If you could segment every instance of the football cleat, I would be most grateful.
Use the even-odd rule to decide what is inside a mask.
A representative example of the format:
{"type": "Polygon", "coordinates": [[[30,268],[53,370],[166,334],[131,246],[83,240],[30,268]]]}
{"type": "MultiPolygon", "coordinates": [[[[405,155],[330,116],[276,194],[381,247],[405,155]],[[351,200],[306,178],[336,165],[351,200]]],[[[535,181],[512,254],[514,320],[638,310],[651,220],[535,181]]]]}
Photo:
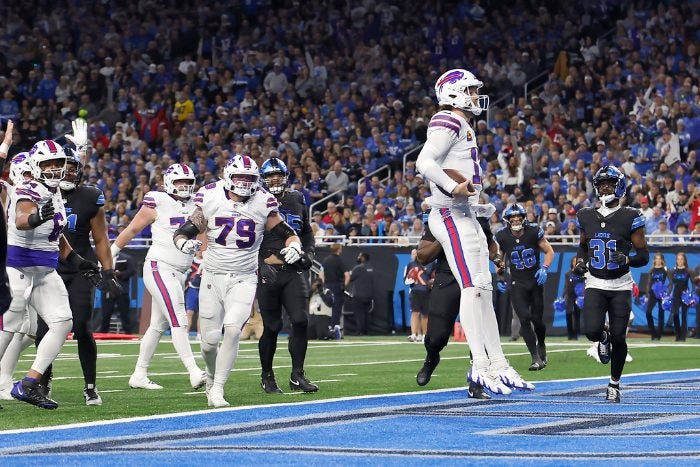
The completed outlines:
{"type": "Polygon", "coordinates": [[[146,375],[138,375],[135,373],[130,376],[129,382],[129,387],[136,389],[157,390],[163,389],[164,388],[160,385],[151,381],[146,375]]]}
{"type": "Polygon", "coordinates": [[[628,352],[625,359],[626,364],[627,363],[629,363],[633,361],[633,358],[628,352]]]}
{"type": "Polygon", "coordinates": [[[266,393],[271,394],[282,394],[283,392],[277,384],[275,379],[274,372],[263,372],[261,375],[261,387],[266,393]]]}
{"type": "Polygon", "coordinates": [[[611,345],[608,332],[603,330],[603,335],[602,339],[598,342],[597,349],[598,358],[601,363],[605,364],[609,363],[611,356],[611,345]]]}
{"type": "Polygon", "coordinates": [[[332,332],[333,334],[333,339],[337,340],[341,340],[342,338],[342,331],[339,325],[335,325],[332,332]]]}
{"type": "Polygon", "coordinates": [[[0,389],[0,400],[11,400],[15,399],[11,396],[12,382],[8,382],[8,383],[1,386],[0,389]]]}
{"type": "Polygon", "coordinates": [[[539,343],[538,342],[537,348],[538,354],[540,359],[544,365],[545,367],[548,363],[548,360],[546,350],[546,344],[543,342],[539,343]]]}
{"type": "Polygon", "coordinates": [[[606,395],[606,400],[610,402],[612,402],[619,403],[621,399],[621,393],[618,385],[617,387],[616,387],[611,384],[609,384],[607,388],[606,395]]]}
{"type": "Polygon", "coordinates": [[[190,384],[194,390],[198,390],[205,386],[207,378],[206,372],[202,371],[196,371],[190,374],[190,384]]]}
{"type": "Polygon", "coordinates": [[[597,344],[594,344],[588,348],[587,351],[587,356],[588,356],[595,360],[599,363],[601,363],[598,355],[597,344]]]}
{"type": "Polygon", "coordinates": [[[546,364],[542,361],[538,359],[534,361],[533,361],[529,368],[527,369],[530,371],[538,371],[543,370],[546,366],[546,364]]]}
{"type": "Polygon", "coordinates": [[[11,393],[13,398],[36,406],[40,408],[52,410],[58,408],[57,402],[45,396],[40,385],[37,381],[27,379],[23,379],[14,383],[11,393]]]}
{"type": "Polygon", "coordinates": [[[426,358],[422,367],[419,371],[416,377],[416,381],[419,386],[424,386],[428,384],[431,378],[432,374],[434,370],[438,365],[441,359],[438,354],[435,359],[426,358]]]}
{"type": "Polygon", "coordinates": [[[471,382],[469,384],[467,393],[469,398],[485,400],[491,399],[491,396],[479,385],[475,383],[471,382]]]}
{"type": "Polygon", "coordinates": [[[467,375],[467,383],[474,383],[480,387],[493,394],[497,394],[508,395],[512,393],[512,390],[501,381],[498,375],[494,375],[490,372],[485,370],[479,370],[472,366],[467,375]]]}
{"type": "Polygon", "coordinates": [[[85,387],[83,392],[86,404],[87,405],[102,405],[102,400],[100,395],[95,385],[90,384],[85,387]]]}
{"type": "Polygon", "coordinates": [[[535,389],[534,384],[525,381],[513,367],[509,366],[497,371],[498,376],[503,384],[510,388],[525,391],[531,391],[535,389]]]}
{"type": "Polygon", "coordinates": [[[303,370],[293,371],[290,376],[289,386],[291,390],[302,391],[306,393],[317,392],[318,390],[318,385],[312,384],[306,376],[303,370]]]}
{"type": "Polygon", "coordinates": [[[212,387],[209,391],[207,398],[208,398],[208,407],[221,408],[231,406],[224,398],[223,386],[218,386],[216,387],[212,387]]]}

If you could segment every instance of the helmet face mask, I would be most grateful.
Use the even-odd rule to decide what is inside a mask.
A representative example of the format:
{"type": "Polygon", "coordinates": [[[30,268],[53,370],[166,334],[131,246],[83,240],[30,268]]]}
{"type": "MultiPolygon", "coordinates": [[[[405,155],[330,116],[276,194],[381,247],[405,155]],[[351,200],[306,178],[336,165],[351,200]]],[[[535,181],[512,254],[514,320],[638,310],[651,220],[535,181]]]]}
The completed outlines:
{"type": "Polygon", "coordinates": [[[263,163],[260,170],[261,178],[263,185],[268,191],[274,195],[281,195],[286,191],[289,172],[284,162],[274,157],[272,157],[263,163]]]}
{"type": "Polygon", "coordinates": [[[464,111],[469,112],[476,116],[480,115],[483,111],[488,109],[489,103],[489,96],[480,94],[479,91],[484,84],[479,80],[470,72],[464,69],[454,69],[448,71],[438,78],[434,88],[439,105],[443,105],[455,107],[464,111]]]}
{"type": "Polygon", "coordinates": [[[58,187],[65,174],[65,170],[67,161],[67,157],[62,147],[51,140],[43,140],[35,144],[30,151],[29,164],[34,179],[39,181],[52,188],[58,187]]]}
{"type": "Polygon", "coordinates": [[[626,187],[624,174],[615,167],[613,166],[605,166],[597,171],[593,179],[593,183],[597,197],[599,198],[604,205],[607,205],[615,200],[618,200],[624,196],[626,187]]]}
{"type": "Polygon", "coordinates": [[[517,232],[523,229],[526,217],[526,213],[525,209],[521,206],[517,204],[513,204],[507,208],[503,215],[503,218],[508,225],[512,231],[517,232]]]}
{"type": "Polygon", "coordinates": [[[253,159],[244,153],[243,155],[235,155],[227,164],[224,168],[223,175],[224,185],[226,189],[239,196],[246,197],[252,196],[258,188],[260,176],[257,165],[253,159]]]}
{"type": "Polygon", "coordinates": [[[185,164],[172,164],[165,173],[163,177],[163,187],[167,193],[184,199],[189,199],[194,192],[194,188],[196,183],[196,179],[191,169],[185,164]]]}
{"type": "Polygon", "coordinates": [[[66,162],[65,174],[59,185],[61,190],[68,191],[74,190],[80,182],[81,174],[79,165],[76,161],[70,160],[66,162]]]}

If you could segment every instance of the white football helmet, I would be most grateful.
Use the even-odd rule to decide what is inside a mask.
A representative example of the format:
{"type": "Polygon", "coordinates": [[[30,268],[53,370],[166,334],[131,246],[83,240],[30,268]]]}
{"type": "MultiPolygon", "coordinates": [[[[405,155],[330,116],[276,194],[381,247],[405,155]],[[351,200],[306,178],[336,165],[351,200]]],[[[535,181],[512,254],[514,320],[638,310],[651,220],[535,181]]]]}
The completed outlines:
{"type": "Polygon", "coordinates": [[[62,147],[51,139],[37,142],[32,148],[29,153],[29,165],[34,179],[39,181],[50,187],[54,188],[59,186],[60,181],[64,178],[66,165],[67,157],[62,147]],[[42,169],[42,164],[49,161],[58,161],[58,167],[42,169]]]}
{"type": "Polygon", "coordinates": [[[176,163],[171,165],[167,170],[163,176],[163,185],[166,193],[187,199],[192,196],[196,182],[196,179],[191,168],[185,164],[176,163]],[[184,187],[178,188],[175,184],[175,182],[184,180],[188,182],[184,187]]]}
{"type": "Polygon", "coordinates": [[[9,178],[13,185],[16,186],[26,180],[26,175],[31,175],[31,168],[29,164],[29,152],[21,152],[14,156],[11,161],[9,173],[9,178]]]}
{"type": "Polygon", "coordinates": [[[252,196],[258,188],[259,183],[259,172],[258,167],[254,160],[246,154],[240,154],[233,157],[223,169],[223,178],[226,189],[240,196],[247,197],[252,196]]]}
{"type": "Polygon", "coordinates": [[[487,110],[489,103],[489,96],[478,94],[478,90],[483,87],[483,83],[479,80],[470,72],[464,69],[454,69],[446,72],[438,79],[435,85],[435,91],[438,102],[438,105],[443,105],[452,106],[471,113],[475,115],[480,115],[482,111],[487,110]]]}

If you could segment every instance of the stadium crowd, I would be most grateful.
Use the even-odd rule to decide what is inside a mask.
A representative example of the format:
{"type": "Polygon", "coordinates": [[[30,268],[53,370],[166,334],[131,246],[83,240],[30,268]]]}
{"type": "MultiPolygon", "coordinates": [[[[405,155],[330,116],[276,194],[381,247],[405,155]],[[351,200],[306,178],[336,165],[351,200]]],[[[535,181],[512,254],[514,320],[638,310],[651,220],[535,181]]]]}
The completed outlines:
{"type": "MultiPolygon", "coordinates": [[[[700,238],[700,164],[697,153],[700,130],[699,68],[700,15],[690,2],[606,1],[592,3],[472,1],[453,6],[420,2],[321,2],[310,10],[297,1],[206,2],[175,1],[38,3],[42,8],[29,9],[20,4],[4,5],[6,19],[0,27],[0,122],[17,121],[14,151],[26,150],[37,140],[66,134],[76,116],[88,119],[94,152],[83,176],[104,190],[111,236],[132,219],[147,192],[161,185],[163,172],[173,161],[191,164],[200,185],[214,181],[232,154],[246,151],[259,163],[275,153],[294,171],[290,181],[310,204],[340,190],[345,194],[319,206],[313,217],[317,235],[419,236],[423,227],[418,216],[430,191],[411,161],[404,172],[403,154],[424,141],[428,120],[437,109],[432,88],[437,77],[451,67],[466,67],[482,80],[493,104],[488,115],[474,124],[486,174],[483,195],[501,211],[512,201],[524,203],[530,221],[541,223],[548,234],[576,234],[575,211],[594,202],[591,177],[601,165],[614,164],[626,173],[629,185],[628,203],[641,208],[648,219],[647,233],[669,236],[661,242],[700,238]],[[392,169],[388,182],[379,176],[363,177],[388,164],[392,169]],[[525,83],[539,76],[544,85],[525,93],[525,83]]],[[[494,231],[503,224],[496,214],[492,221],[494,231]]]]}

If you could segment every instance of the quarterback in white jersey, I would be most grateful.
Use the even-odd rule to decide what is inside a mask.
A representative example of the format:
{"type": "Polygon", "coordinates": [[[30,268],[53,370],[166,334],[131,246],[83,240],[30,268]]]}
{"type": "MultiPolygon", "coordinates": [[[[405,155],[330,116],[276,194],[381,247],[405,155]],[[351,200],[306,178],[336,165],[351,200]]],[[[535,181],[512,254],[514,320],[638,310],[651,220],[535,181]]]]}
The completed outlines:
{"type": "Polygon", "coordinates": [[[94,283],[99,283],[99,270],[97,265],[84,259],[74,252],[61,233],[67,221],[63,201],[57,188],[65,172],[66,156],[62,148],[52,140],[44,140],[35,144],[30,152],[29,163],[34,180],[24,181],[15,187],[10,199],[8,238],[8,274],[13,297],[8,313],[4,316],[3,329],[0,338],[0,354],[4,352],[14,333],[20,331],[28,305],[33,307],[48,326],[49,330],[37,349],[36,358],[25,378],[14,384],[11,393],[13,398],[47,409],[56,409],[58,404],[46,396],[38,383],[39,379],[58,354],[72,326],[72,317],[65,285],[56,271],[59,256],[72,265],[94,283]]]}
{"type": "Polygon", "coordinates": [[[140,351],[135,370],[129,381],[129,386],[133,388],[152,389],[163,389],[160,385],[153,382],[147,376],[149,366],[163,332],[170,328],[173,344],[190,377],[190,383],[195,390],[201,388],[206,383],[205,374],[197,365],[191,349],[187,328],[187,317],[184,300],[184,289],[187,273],[192,262],[194,251],[183,252],[174,246],[172,240],[173,234],[190,216],[194,210],[195,206],[191,199],[196,181],[192,169],[185,164],[172,164],[163,176],[163,191],[150,191],[144,197],[142,207],[132,221],[114,242],[111,248],[114,259],[127,244],[148,225],[152,225],[152,244],[147,253],[143,269],[144,284],[152,298],[150,325],[143,337],[140,346],[140,351]]]}
{"type": "Polygon", "coordinates": [[[443,74],[434,85],[440,109],[429,122],[426,142],[416,162],[417,168],[430,182],[432,196],[429,200],[432,209],[428,219],[430,229],[444,250],[451,269],[461,288],[460,317],[473,357],[473,364],[468,375],[469,381],[481,385],[492,393],[509,394],[515,389],[534,389],[533,385],[524,381],[508,363],[501,349],[500,338],[492,301],[492,280],[489,268],[489,253],[486,237],[476,217],[490,217],[496,209],[491,204],[479,204],[482,177],[475,134],[467,119],[469,114],[478,115],[488,107],[488,96],[478,94],[483,84],[465,69],[454,69],[443,74]],[[458,172],[465,180],[459,183],[446,173],[447,168],[458,172]]]}
{"type": "Polygon", "coordinates": [[[293,229],[285,223],[279,213],[277,199],[258,185],[259,175],[257,164],[246,154],[234,156],[223,169],[223,180],[208,185],[199,190],[195,197],[196,209],[190,218],[176,233],[173,240],[182,251],[191,251],[197,246],[192,239],[200,233],[206,233],[208,245],[203,255],[203,270],[200,291],[200,302],[201,348],[207,367],[207,381],[208,405],[214,407],[224,407],[230,405],[224,398],[224,387],[237,356],[241,331],[249,317],[257,288],[258,253],[265,230],[276,230],[285,240],[285,247],[281,252],[286,263],[295,263],[302,258],[301,244],[293,229]],[[221,352],[217,352],[223,325],[224,334],[221,352]]]}

